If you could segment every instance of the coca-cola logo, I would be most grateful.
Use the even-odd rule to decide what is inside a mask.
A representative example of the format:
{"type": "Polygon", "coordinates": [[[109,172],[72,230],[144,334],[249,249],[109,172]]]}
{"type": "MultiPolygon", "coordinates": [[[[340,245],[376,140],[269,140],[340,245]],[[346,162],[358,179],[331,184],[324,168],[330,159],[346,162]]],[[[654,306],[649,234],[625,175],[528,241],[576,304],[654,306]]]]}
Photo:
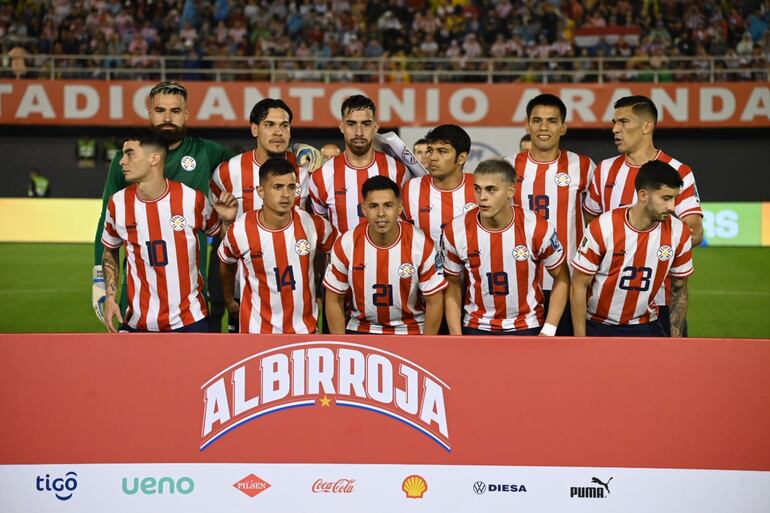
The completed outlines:
{"type": "Polygon", "coordinates": [[[339,479],[335,481],[326,481],[321,479],[317,479],[312,486],[313,493],[343,493],[348,494],[354,492],[354,487],[355,479],[339,479]]]}

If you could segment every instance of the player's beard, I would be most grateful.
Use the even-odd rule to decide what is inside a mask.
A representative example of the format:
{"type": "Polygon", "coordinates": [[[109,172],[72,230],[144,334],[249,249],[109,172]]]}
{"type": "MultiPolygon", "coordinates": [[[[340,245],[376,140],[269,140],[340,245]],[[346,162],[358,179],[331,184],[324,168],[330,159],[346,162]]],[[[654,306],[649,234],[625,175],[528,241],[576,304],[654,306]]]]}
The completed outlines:
{"type": "Polygon", "coordinates": [[[186,125],[178,126],[171,123],[163,123],[165,124],[157,125],[152,127],[153,131],[163,139],[164,139],[169,146],[180,142],[186,135],[186,125]]]}
{"type": "Polygon", "coordinates": [[[266,151],[268,158],[285,158],[286,156],[286,149],[282,151],[276,152],[266,151]]]}
{"type": "Polygon", "coordinates": [[[356,156],[363,156],[367,154],[370,150],[372,148],[373,140],[364,146],[348,145],[348,149],[356,156]]]}

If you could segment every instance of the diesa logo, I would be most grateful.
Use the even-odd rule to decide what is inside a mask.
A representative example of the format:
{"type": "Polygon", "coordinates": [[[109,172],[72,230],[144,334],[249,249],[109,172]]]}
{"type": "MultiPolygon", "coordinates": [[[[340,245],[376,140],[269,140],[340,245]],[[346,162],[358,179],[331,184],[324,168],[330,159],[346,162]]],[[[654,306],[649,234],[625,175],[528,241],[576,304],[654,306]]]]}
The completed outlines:
{"type": "Polygon", "coordinates": [[[50,474],[46,474],[45,477],[37,476],[36,481],[36,489],[39,491],[52,491],[59,500],[64,501],[69,500],[72,496],[78,484],[77,479],[77,474],[74,472],[67,472],[65,477],[51,478],[50,474]]]}
{"type": "Polygon", "coordinates": [[[124,494],[133,495],[139,492],[146,495],[160,494],[171,493],[169,494],[179,493],[185,495],[192,493],[195,487],[194,481],[188,477],[182,477],[176,480],[170,477],[162,477],[157,479],[153,477],[146,477],[142,479],[135,477],[131,479],[124,477],[122,479],[122,489],[124,494]]]}

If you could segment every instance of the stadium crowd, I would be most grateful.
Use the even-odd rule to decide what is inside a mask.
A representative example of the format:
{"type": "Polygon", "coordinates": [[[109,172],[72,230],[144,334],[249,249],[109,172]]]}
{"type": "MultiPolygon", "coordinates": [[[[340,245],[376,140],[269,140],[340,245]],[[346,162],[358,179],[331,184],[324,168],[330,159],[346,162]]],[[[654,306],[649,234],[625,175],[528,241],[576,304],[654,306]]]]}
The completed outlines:
{"type": "MultiPolygon", "coordinates": [[[[767,69],[770,53],[770,0],[645,0],[640,2],[589,0],[394,0],[371,2],[364,0],[299,1],[233,0],[16,0],[0,4],[0,38],[5,75],[33,78],[39,73],[48,77],[46,56],[95,56],[90,59],[60,59],[59,66],[83,68],[78,78],[100,78],[95,68],[157,68],[157,56],[177,58],[166,62],[166,67],[189,70],[176,78],[191,80],[205,78],[195,70],[221,68],[220,79],[235,79],[232,69],[256,70],[239,79],[321,81],[325,70],[334,70],[331,80],[376,81],[383,65],[391,82],[431,80],[436,69],[451,71],[456,80],[483,80],[491,64],[500,81],[537,81],[543,71],[564,72],[551,80],[582,82],[596,81],[597,57],[612,58],[603,68],[617,71],[610,79],[639,81],[706,80],[712,65],[710,56],[723,57],[713,62],[721,80],[766,80],[767,72],[729,72],[720,70],[767,69]],[[266,73],[272,58],[289,58],[278,61],[279,75],[266,73]],[[585,61],[557,62],[568,57],[586,57],[585,61]],[[359,60],[329,61],[340,56],[359,60]],[[476,59],[494,59],[494,64],[476,59]]],[[[134,72],[133,78],[148,78],[134,72]]]]}

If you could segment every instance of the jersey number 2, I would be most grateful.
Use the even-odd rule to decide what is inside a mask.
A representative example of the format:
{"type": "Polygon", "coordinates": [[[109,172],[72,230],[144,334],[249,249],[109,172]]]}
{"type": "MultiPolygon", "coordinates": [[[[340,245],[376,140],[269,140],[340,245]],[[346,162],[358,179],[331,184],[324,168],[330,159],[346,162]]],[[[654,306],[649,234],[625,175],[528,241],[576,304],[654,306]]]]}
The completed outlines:
{"type": "Polygon", "coordinates": [[[375,291],[372,296],[372,300],[375,307],[386,307],[393,306],[393,285],[389,284],[375,284],[371,287],[375,291]]]}
{"type": "Polygon", "coordinates": [[[650,280],[652,273],[652,269],[648,267],[638,267],[628,266],[623,269],[619,287],[625,290],[647,291],[650,287],[650,280]]]}

